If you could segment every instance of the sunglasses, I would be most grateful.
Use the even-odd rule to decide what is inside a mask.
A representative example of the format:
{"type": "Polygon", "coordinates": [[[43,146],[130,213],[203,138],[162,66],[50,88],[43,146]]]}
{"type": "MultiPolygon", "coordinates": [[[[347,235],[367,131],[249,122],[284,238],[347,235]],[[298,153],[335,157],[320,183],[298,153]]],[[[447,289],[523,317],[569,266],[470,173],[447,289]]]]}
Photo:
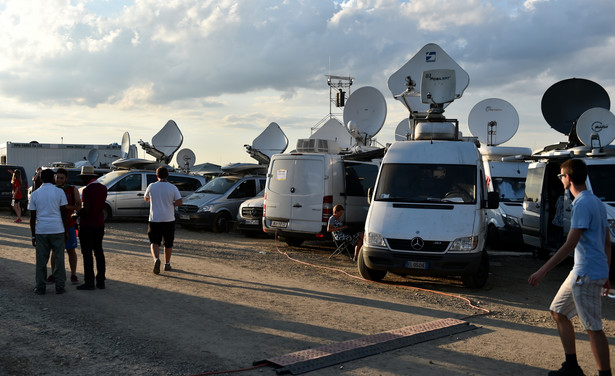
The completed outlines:
{"type": "Polygon", "coordinates": [[[558,174],[557,176],[560,180],[567,174],[558,174]]]}

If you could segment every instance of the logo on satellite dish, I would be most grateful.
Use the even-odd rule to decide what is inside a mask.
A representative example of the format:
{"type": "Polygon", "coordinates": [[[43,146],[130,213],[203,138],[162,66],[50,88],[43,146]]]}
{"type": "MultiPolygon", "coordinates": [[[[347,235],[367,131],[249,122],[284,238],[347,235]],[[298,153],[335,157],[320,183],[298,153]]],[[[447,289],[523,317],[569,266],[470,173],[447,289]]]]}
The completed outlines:
{"type": "Polygon", "coordinates": [[[491,106],[487,106],[485,109],[486,112],[496,112],[503,111],[503,109],[497,108],[495,108],[491,106]]]}
{"type": "Polygon", "coordinates": [[[436,62],[436,52],[434,51],[427,51],[426,54],[426,62],[436,62]]]}
{"type": "Polygon", "coordinates": [[[595,121],[591,126],[591,130],[595,132],[599,132],[603,130],[603,129],[607,129],[609,128],[608,124],[603,124],[603,123],[599,121],[595,121]]]}
{"type": "Polygon", "coordinates": [[[433,81],[446,80],[448,80],[452,78],[452,76],[440,76],[434,75],[431,73],[425,73],[425,78],[433,81]]]}

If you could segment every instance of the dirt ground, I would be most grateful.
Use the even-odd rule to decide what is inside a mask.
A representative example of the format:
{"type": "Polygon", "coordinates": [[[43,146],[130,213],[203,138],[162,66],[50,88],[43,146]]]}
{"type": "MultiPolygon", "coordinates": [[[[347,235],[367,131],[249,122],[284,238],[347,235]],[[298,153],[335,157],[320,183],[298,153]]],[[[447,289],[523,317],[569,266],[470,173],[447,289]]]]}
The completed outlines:
{"type": "MultiPolygon", "coordinates": [[[[249,368],[254,362],[324,345],[446,318],[462,319],[474,325],[477,329],[309,372],[308,375],[545,375],[549,369],[558,369],[564,357],[556,329],[547,311],[551,299],[570,268],[570,263],[564,263],[551,272],[537,289],[527,285],[527,277],[543,263],[529,253],[491,251],[491,275],[485,289],[467,290],[458,279],[439,279],[388,275],[381,284],[360,280],[354,263],[344,256],[327,259],[332,250],[330,243],[307,243],[300,247],[289,247],[270,238],[249,238],[236,233],[221,234],[177,228],[172,271],[153,275],[145,222],[111,222],[107,226],[104,244],[107,263],[106,290],[80,291],[69,284],[65,295],[55,295],[51,285],[43,297],[33,294],[35,254],[27,221],[17,225],[8,211],[0,211],[0,375],[192,375],[249,368]],[[472,317],[483,312],[471,307],[463,298],[491,313],[472,317]]],[[[575,318],[578,358],[587,375],[597,374],[587,336],[575,318]]],[[[605,329],[613,352],[615,341],[615,299],[604,298],[605,329]]],[[[276,375],[274,367],[267,366],[236,373],[248,375],[276,375]]],[[[83,280],[82,258],[79,254],[78,277],[83,280]]]]}

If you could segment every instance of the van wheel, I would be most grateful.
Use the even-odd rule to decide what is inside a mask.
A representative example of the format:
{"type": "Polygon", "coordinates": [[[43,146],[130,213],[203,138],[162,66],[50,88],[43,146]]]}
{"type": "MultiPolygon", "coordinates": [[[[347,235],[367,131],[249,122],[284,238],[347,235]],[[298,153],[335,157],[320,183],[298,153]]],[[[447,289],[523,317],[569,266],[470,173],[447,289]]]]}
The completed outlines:
{"type": "Polygon", "coordinates": [[[214,219],[213,225],[212,227],[212,231],[218,233],[228,232],[228,228],[230,217],[226,212],[219,212],[221,213],[217,213],[214,219]]]}
{"type": "Polygon", "coordinates": [[[112,217],[112,213],[111,209],[109,205],[105,205],[103,212],[104,222],[108,222],[112,217]]]}
{"type": "Polygon", "coordinates": [[[489,273],[489,261],[487,252],[483,250],[483,253],[480,264],[478,270],[474,274],[462,276],[462,281],[464,286],[471,289],[478,289],[483,287],[486,283],[488,279],[489,273]]]}
{"type": "Polygon", "coordinates": [[[380,281],[384,278],[387,273],[387,271],[378,270],[372,269],[367,266],[364,261],[364,257],[362,249],[360,249],[357,259],[357,265],[359,273],[361,277],[367,280],[374,281],[380,281]]]}
{"type": "Polygon", "coordinates": [[[285,241],[289,246],[298,247],[302,245],[304,241],[303,239],[293,238],[285,238],[285,241]]]}

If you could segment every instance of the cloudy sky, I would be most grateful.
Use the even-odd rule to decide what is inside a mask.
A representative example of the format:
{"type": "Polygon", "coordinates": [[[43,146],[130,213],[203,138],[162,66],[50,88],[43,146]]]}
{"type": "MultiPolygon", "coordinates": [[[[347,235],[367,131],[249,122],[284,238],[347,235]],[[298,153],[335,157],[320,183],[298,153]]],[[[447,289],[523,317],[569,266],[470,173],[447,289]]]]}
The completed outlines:
{"type": "Polygon", "coordinates": [[[93,144],[120,143],[123,132],[129,130],[133,144],[140,139],[147,141],[170,119],[175,120],[184,134],[184,147],[194,150],[198,163],[254,162],[243,149],[271,122],[279,123],[294,147],[297,139],[310,137],[310,128],[329,113],[329,89],[326,74],[355,77],[351,92],[363,86],[374,86],[387,98],[387,119],[377,138],[381,144],[394,141],[395,126],[409,114],[393,97],[386,83],[390,76],[428,43],[436,43],[470,74],[470,83],[463,96],[447,108],[446,115],[460,120],[463,133],[468,134],[467,117],[474,104],[486,98],[501,98],[513,104],[520,116],[519,132],[504,145],[537,148],[567,139],[549,127],[542,116],[540,104],[543,93],[554,83],[572,77],[588,78],[602,85],[611,96],[615,93],[615,2],[611,0],[344,0],[201,0],[0,0],[0,118],[3,141],[22,142],[93,144]]]}

